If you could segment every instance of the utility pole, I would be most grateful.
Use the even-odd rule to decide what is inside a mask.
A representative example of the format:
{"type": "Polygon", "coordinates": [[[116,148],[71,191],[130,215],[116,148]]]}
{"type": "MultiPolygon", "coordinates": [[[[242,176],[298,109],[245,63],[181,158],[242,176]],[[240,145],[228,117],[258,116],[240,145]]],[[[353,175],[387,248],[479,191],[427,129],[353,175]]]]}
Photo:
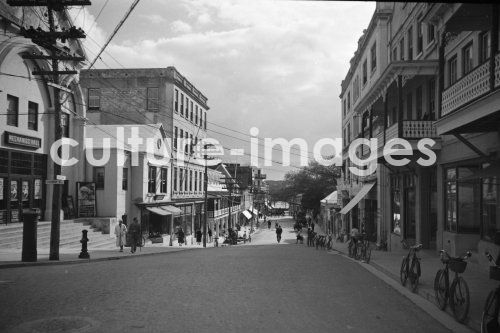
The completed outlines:
{"type": "Polygon", "coordinates": [[[206,151],[208,145],[205,145],[204,159],[205,163],[204,170],[204,211],[203,232],[203,247],[206,248],[207,230],[207,217],[208,213],[207,209],[208,197],[208,159],[206,151]]]}
{"type": "MultiPolygon", "coordinates": [[[[26,59],[36,60],[34,59],[51,60],[52,71],[35,70],[31,73],[36,76],[49,76],[52,80],[54,108],[55,132],[54,141],[62,139],[61,112],[60,90],[64,90],[67,88],[60,85],[60,75],[66,75],[77,74],[77,71],[71,70],[59,71],[59,60],[79,62],[86,60],[82,57],[72,55],[56,44],[59,39],[63,42],[70,39],[86,38],[85,34],[83,30],[72,27],[68,29],[63,28],[58,31],[54,17],[54,12],[63,12],[67,6],[84,6],[91,5],[91,1],[85,0],[7,0],[7,4],[11,6],[29,6],[46,7],[49,24],[49,31],[45,31],[31,27],[28,29],[21,27],[20,32],[23,37],[31,39],[33,43],[39,45],[47,51],[50,55],[36,54],[31,54],[22,57],[26,59]]],[[[54,184],[52,202],[52,211],[49,260],[59,260],[60,230],[61,190],[61,184],[54,184]]],[[[54,180],[61,174],[62,166],[54,161],[54,180]]]]}

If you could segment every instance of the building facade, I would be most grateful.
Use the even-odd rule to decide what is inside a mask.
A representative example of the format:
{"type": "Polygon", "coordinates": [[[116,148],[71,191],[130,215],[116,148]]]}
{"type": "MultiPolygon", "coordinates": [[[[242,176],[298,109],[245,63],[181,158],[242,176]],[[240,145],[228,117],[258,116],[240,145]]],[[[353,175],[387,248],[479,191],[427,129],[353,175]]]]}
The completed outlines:
{"type": "MultiPolygon", "coordinates": [[[[2,137],[0,144],[0,223],[12,223],[21,222],[23,209],[31,208],[40,210],[42,220],[49,220],[52,214],[52,187],[62,185],[46,185],[46,179],[55,179],[53,162],[50,156],[50,150],[55,138],[55,124],[53,90],[49,77],[41,75],[32,75],[35,70],[51,70],[50,60],[25,60],[25,56],[35,54],[48,55],[45,50],[22,37],[20,31],[20,27],[40,26],[39,8],[31,7],[25,8],[8,6],[5,1],[0,1],[0,18],[3,32],[0,36],[0,118],[0,133],[2,137]]],[[[63,137],[72,138],[83,145],[85,113],[84,100],[76,75],[62,75],[59,84],[68,88],[72,92],[61,91],[62,106],[61,123],[63,137]]],[[[67,204],[75,193],[77,179],[81,179],[84,172],[83,164],[62,167],[62,175],[68,179],[63,186],[63,206],[66,218],[70,218],[72,214],[67,204]]],[[[74,55],[85,57],[84,50],[78,41],[69,40],[64,43],[58,42],[61,54],[74,55]]],[[[55,14],[56,23],[59,27],[68,29],[73,26],[67,11],[60,11],[55,14]]],[[[76,62],[62,61],[61,65],[71,70],[79,70],[80,64],[76,62]]],[[[70,151],[72,157],[83,160],[83,149],[77,148],[70,151]]]]}
{"type": "Polygon", "coordinates": [[[354,59],[360,59],[361,67],[354,61],[342,86],[341,100],[343,112],[344,146],[344,170],[342,184],[339,188],[344,193],[357,186],[361,194],[343,201],[342,213],[351,213],[347,218],[351,226],[356,225],[355,216],[367,226],[371,219],[377,228],[377,243],[386,242],[389,249],[401,248],[403,240],[409,243],[422,243],[425,248],[438,249],[444,248],[457,256],[467,250],[498,250],[496,237],[499,224],[498,197],[500,126],[497,89],[499,85],[498,28],[498,9],[497,5],[471,4],[379,3],[370,25],[383,14],[385,27],[378,32],[388,37],[383,45],[386,62],[377,63],[381,73],[361,88],[360,98],[356,95],[356,74],[360,67],[361,81],[364,85],[364,42],[370,35],[370,27],[362,39],[354,59]],[[353,153],[364,160],[371,156],[377,163],[376,171],[371,176],[361,177],[352,175],[347,168],[353,164],[347,150],[356,138],[377,139],[375,146],[358,146],[353,153]],[[393,154],[394,159],[405,163],[393,163],[384,149],[394,144],[395,139],[404,139],[406,151],[393,154]],[[374,217],[363,207],[363,203],[375,190],[377,199],[374,217]],[[367,191],[366,182],[373,183],[372,188],[367,191]]]}
{"type": "Polygon", "coordinates": [[[169,170],[171,181],[171,204],[181,210],[181,214],[174,216],[174,230],[182,226],[187,235],[192,233],[193,225],[199,225],[203,220],[204,210],[203,206],[204,200],[203,196],[204,166],[196,160],[196,145],[206,138],[207,118],[207,98],[172,66],[168,68],[87,70],[81,72],[81,82],[89,104],[88,111],[89,120],[97,124],[152,124],[161,123],[166,136],[171,155],[171,163],[169,170]]]}

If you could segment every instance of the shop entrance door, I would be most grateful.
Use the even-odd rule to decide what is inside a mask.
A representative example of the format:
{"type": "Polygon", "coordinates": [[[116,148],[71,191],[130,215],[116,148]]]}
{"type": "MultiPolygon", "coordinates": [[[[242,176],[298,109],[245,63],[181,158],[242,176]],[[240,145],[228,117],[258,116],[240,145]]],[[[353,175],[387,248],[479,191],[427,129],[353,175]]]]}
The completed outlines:
{"type": "Polygon", "coordinates": [[[415,196],[415,189],[412,187],[404,189],[404,202],[405,206],[404,213],[405,222],[404,227],[404,238],[408,240],[415,240],[416,236],[416,227],[415,196]]]}
{"type": "Polygon", "coordinates": [[[23,209],[30,208],[30,184],[30,180],[28,179],[16,178],[18,179],[11,178],[10,183],[10,223],[22,222],[22,213],[23,209]]]}

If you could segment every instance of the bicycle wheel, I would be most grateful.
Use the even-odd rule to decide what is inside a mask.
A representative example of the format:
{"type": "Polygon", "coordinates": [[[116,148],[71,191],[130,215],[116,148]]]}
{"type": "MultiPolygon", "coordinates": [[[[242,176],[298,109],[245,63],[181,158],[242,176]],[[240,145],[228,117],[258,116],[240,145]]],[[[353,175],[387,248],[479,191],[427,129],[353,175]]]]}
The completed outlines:
{"type": "Polygon", "coordinates": [[[365,259],[366,263],[369,263],[371,258],[371,248],[368,244],[365,250],[365,259]]]}
{"type": "Polygon", "coordinates": [[[454,279],[450,289],[450,304],[455,318],[458,322],[463,323],[465,322],[468,315],[470,304],[470,299],[469,290],[468,286],[466,282],[462,277],[459,277],[454,279]]]}
{"type": "Polygon", "coordinates": [[[499,332],[500,330],[499,316],[500,296],[496,290],[490,292],[486,300],[485,305],[483,311],[481,323],[481,333],[488,333],[499,332]]]}
{"type": "Polygon", "coordinates": [[[419,281],[420,273],[420,263],[418,259],[419,258],[413,258],[411,266],[409,273],[409,277],[410,281],[411,289],[414,293],[417,290],[419,281]]]}
{"type": "Polygon", "coordinates": [[[354,256],[353,253],[353,244],[351,241],[348,245],[348,256],[352,258],[354,256]]]}
{"type": "Polygon", "coordinates": [[[356,249],[355,255],[355,258],[356,260],[360,260],[362,256],[363,247],[362,245],[358,245],[354,248],[356,249]]]}
{"type": "Polygon", "coordinates": [[[408,278],[408,257],[404,257],[401,265],[400,272],[400,280],[403,286],[405,286],[408,278]]]}
{"type": "Polygon", "coordinates": [[[448,278],[447,271],[443,269],[440,269],[436,274],[434,285],[435,295],[437,304],[440,309],[443,310],[446,308],[448,301],[448,278]]]}

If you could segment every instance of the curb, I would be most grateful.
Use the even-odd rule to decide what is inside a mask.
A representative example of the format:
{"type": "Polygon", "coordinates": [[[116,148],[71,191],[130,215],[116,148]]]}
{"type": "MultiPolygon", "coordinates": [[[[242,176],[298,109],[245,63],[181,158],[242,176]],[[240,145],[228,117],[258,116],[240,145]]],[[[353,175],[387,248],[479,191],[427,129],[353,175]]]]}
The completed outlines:
{"type": "MultiPolygon", "coordinates": [[[[15,262],[3,264],[0,264],[0,269],[27,267],[40,266],[63,265],[86,264],[105,261],[116,260],[129,259],[146,256],[151,256],[176,253],[183,251],[197,250],[201,250],[201,248],[183,248],[169,251],[148,253],[141,254],[135,255],[119,256],[115,256],[105,257],[93,259],[74,259],[63,261],[53,261],[31,262],[15,262]]],[[[203,249],[210,249],[208,247],[203,249]]]]}

